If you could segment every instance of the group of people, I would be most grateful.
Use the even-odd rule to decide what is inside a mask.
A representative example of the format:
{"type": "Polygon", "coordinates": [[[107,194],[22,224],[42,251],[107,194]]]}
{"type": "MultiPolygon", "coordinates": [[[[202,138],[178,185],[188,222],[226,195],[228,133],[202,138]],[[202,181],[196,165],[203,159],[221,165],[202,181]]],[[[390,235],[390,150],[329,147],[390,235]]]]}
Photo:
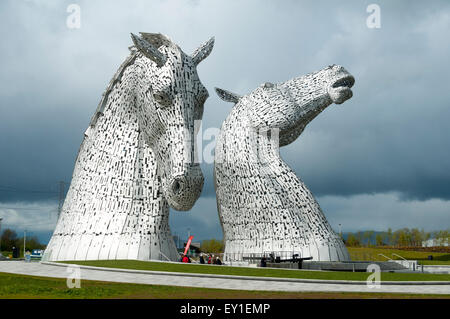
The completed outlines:
{"type": "MultiPolygon", "coordinates": [[[[215,256],[210,254],[205,254],[201,253],[199,259],[200,264],[209,264],[222,265],[222,261],[220,260],[219,256],[215,256]]],[[[188,256],[184,254],[180,257],[180,262],[185,263],[191,263],[191,258],[188,256]]]]}
{"type": "Polygon", "coordinates": [[[222,261],[220,260],[219,256],[216,256],[214,259],[214,255],[209,254],[205,255],[202,253],[199,258],[200,264],[209,264],[222,265],[222,261]],[[205,261],[205,257],[206,255],[207,259],[205,261]]]}

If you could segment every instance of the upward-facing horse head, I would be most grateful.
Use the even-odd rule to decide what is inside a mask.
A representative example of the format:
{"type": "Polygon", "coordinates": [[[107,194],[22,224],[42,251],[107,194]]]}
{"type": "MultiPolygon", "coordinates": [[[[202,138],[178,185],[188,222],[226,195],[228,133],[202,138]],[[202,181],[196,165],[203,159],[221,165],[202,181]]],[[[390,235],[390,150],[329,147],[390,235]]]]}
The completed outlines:
{"type": "Polygon", "coordinates": [[[216,91],[223,100],[246,105],[252,128],[259,130],[275,128],[279,131],[279,146],[285,146],[296,140],[308,124],[327,107],[333,103],[341,104],[353,96],[351,89],[354,83],[354,77],[340,65],[330,65],[324,69],[280,83],[265,83],[244,97],[216,87],[216,91]]]}
{"type": "Polygon", "coordinates": [[[147,142],[154,152],[158,165],[158,173],[162,181],[162,188],[164,195],[170,206],[177,210],[189,210],[193,205],[200,195],[203,184],[203,177],[199,164],[194,163],[194,144],[195,138],[194,123],[202,118],[204,101],[208,98],[208,92],[199,79],[196,69],[197,64],[208,56],[213,46],[213,38],[203,45],[191,55],[187,55],[176,45],[165,36],[143,33],[141,38],[132,34],[133,41],[139,52],[135,64],[138,68],[135,86],[136,104],[136,110],[140,124],[147,142]]]}
{"type": "Polygon", "coordinates": [[[315,260],[324,261],[350,260],[349,254],[341,238],[334,232],[313,195],[280,156],[278,147],[287,145],[297,139],[307,125],[326,108],[333,103],[340,104],[351,98],[354,79],[342,66],[332,65],[319,71],[295,78],[282,83],[265,83],[246,95],[242,96],[220,89],[215,89],[222,99],[236,104],[222,126],[215,151],[214,175],[220,221],[224,232],[225,250],[225,259],[241,259],[248,254],[263,254],[274,253],[282,257],[292,257],[295,253],[303,257],[311,257],[315,260]]]}

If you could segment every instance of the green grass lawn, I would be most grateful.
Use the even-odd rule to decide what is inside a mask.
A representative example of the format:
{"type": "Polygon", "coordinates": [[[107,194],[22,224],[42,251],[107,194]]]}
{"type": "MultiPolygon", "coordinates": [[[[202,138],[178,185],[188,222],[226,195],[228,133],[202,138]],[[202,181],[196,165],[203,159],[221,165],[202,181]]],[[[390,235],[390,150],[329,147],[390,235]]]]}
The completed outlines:
{"type": "Polygon", "coordinates": [[[197,288],[119,283],[83,280],[81,282],[81,288],[77,289],[69,289],[66,285],[66,279],[30,276],[4,273],[0,273],[0,299],[72,299],[93,299],[130,298],[139,299],[143,298],[188,299],[254,299],[263,298],[267,299],[282,298],[292,299],[295,298],[312,298],[316,299],[329,298],[406,298],[446,298],[450,299],[450,295],[431,295],[376,293],[341,293],[333,292],[329,293],[313,292],[281,292],[259,291],[233,290],[197,288]]]}
{"type": "Polygon", "coordinates": [[[429,265],[450,265],[450,253],[441,253],[421,251],[414,251],[394,249],[387,248],[359,247],[347,247],[348,250],[353,261],[354,260],[369,260],[384,261],[387,259],[378,254],[382,254],[392,259],[400,260],[401,258],[392,254],[399,255],[406,259],[418,260],[420,264],[429,265]],[[428,260],[429,255],[433,255],[433,260],[428,260]]]}
{"type": "MultiPolygon", "coordinates": [[[[101,260],[97,261],[81,261],[63,262],[66,263],[102,267],[131,269],[175,272],[213,274],[248,276],[291,278],[343,280],[358,280],[365,281],[369,275],[364,272],[349,272],[317,271],[307,271],[297,270],[277,269],[236,267],[192,264],[158,262],[129,260],[101,260]]],[[[381,281],[450,281],[450,274],[400,273],[381,273],[381,281]]]]}

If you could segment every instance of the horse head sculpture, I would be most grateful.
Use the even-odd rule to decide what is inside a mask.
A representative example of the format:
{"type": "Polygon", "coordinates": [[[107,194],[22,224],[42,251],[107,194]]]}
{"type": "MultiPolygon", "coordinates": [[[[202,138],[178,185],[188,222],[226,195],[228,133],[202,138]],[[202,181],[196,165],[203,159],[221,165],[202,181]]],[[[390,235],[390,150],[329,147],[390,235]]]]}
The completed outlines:
{"type": "Polygon", "coordinates": [[[158,165],[158,174],[161,178],[163,183],[162,189],[165,197],[171,207],[177,210],[190,210],[200,195],[203,184],[203,177],[199,164],[194,162],[195,122],[202,119],[204,103],[208,97],[208,92],[199,79],[196,67],[211,52],[214,40],[210,39],[191,55],[187,55],[176,45],[165,36],[143,33],[141,38],[132,34],[133,42],[140,53],[135,61],[137,78],[135,83],[136,105],[136,112],[147,143],[153,149],[158,165]]]}
{"type": "Polygon", "coordinates": [[[191,55],[186,54],[168,38],[161,34],[141,33],[141,36],[131,35],[134,46],[130,48],[131,53],[122,64],[110,82],[86,131],[76,161],[72,179],[56,228],[43,257],[44,260],[146,259],[178,260],[178,254],[169,227],[169,207],[179,210],[189,210],[199,197],[203,186],[203,176],[198,164],[194,163],[195,121],[202,118],[204,103],[209,94],[199,79],[196,66],[211,53],[214,43],[213,38],[202,45],[191,55]]]}
{"type": "Polygon", "coordinates": [[[312,73],[277,84],[266,82],[246,96],[240,101],[241,96],[216,87],[217,94],[225,101],[247,105],[251,125],[254,129],[269,128],[275,128],[279,130],[280,146],[285,146],[296,140],[306,126],[310,122],[327,107],[333,103],[341,104],[352,97],[351,87],[354,83],[354,78],[342,66],[332,65],[317,72],[312,73]]]}
{"type": "Polygon", "coordinates": [[[234,107],[222,126],[217,142],[215,153],[214,175],[219,215],[224,234],[226,260],[241,260],[247,254],[273,254],[290,259],[294,253],[302,257],[311,257],[315,260],[326,261],[349,260],[349,255],[340,237],[333,231],[316,200],[304,184],[280,157],[278,148],[296,140],[310,122],[328,106],[333,103],[340,104],[352,97],[351,89],[355,80],[342,66],[332,65],[320,71],[277,84],[265,83],[247,95],[243,96],[224,90],[216,88],[216,92],[223,100],[235,103],[234,107]]]}

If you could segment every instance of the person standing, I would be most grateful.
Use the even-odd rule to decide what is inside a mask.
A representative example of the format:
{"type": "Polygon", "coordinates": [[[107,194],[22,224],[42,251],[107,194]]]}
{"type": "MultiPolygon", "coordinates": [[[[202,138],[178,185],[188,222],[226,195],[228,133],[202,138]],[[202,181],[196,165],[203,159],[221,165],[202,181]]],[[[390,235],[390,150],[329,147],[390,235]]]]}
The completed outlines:
{"type": "Polygon", "coordinates": [[[261,258],[260,267],[266,267],[267,265],[266,257],[263,257],[261,258]]]}
{"type": "Polygon", "coordinates": [[[28,262],[32,261],[31,260],[31,254],[29,250],[27,250],[24,257],[25,257],[25,261],[28,262]]]}

